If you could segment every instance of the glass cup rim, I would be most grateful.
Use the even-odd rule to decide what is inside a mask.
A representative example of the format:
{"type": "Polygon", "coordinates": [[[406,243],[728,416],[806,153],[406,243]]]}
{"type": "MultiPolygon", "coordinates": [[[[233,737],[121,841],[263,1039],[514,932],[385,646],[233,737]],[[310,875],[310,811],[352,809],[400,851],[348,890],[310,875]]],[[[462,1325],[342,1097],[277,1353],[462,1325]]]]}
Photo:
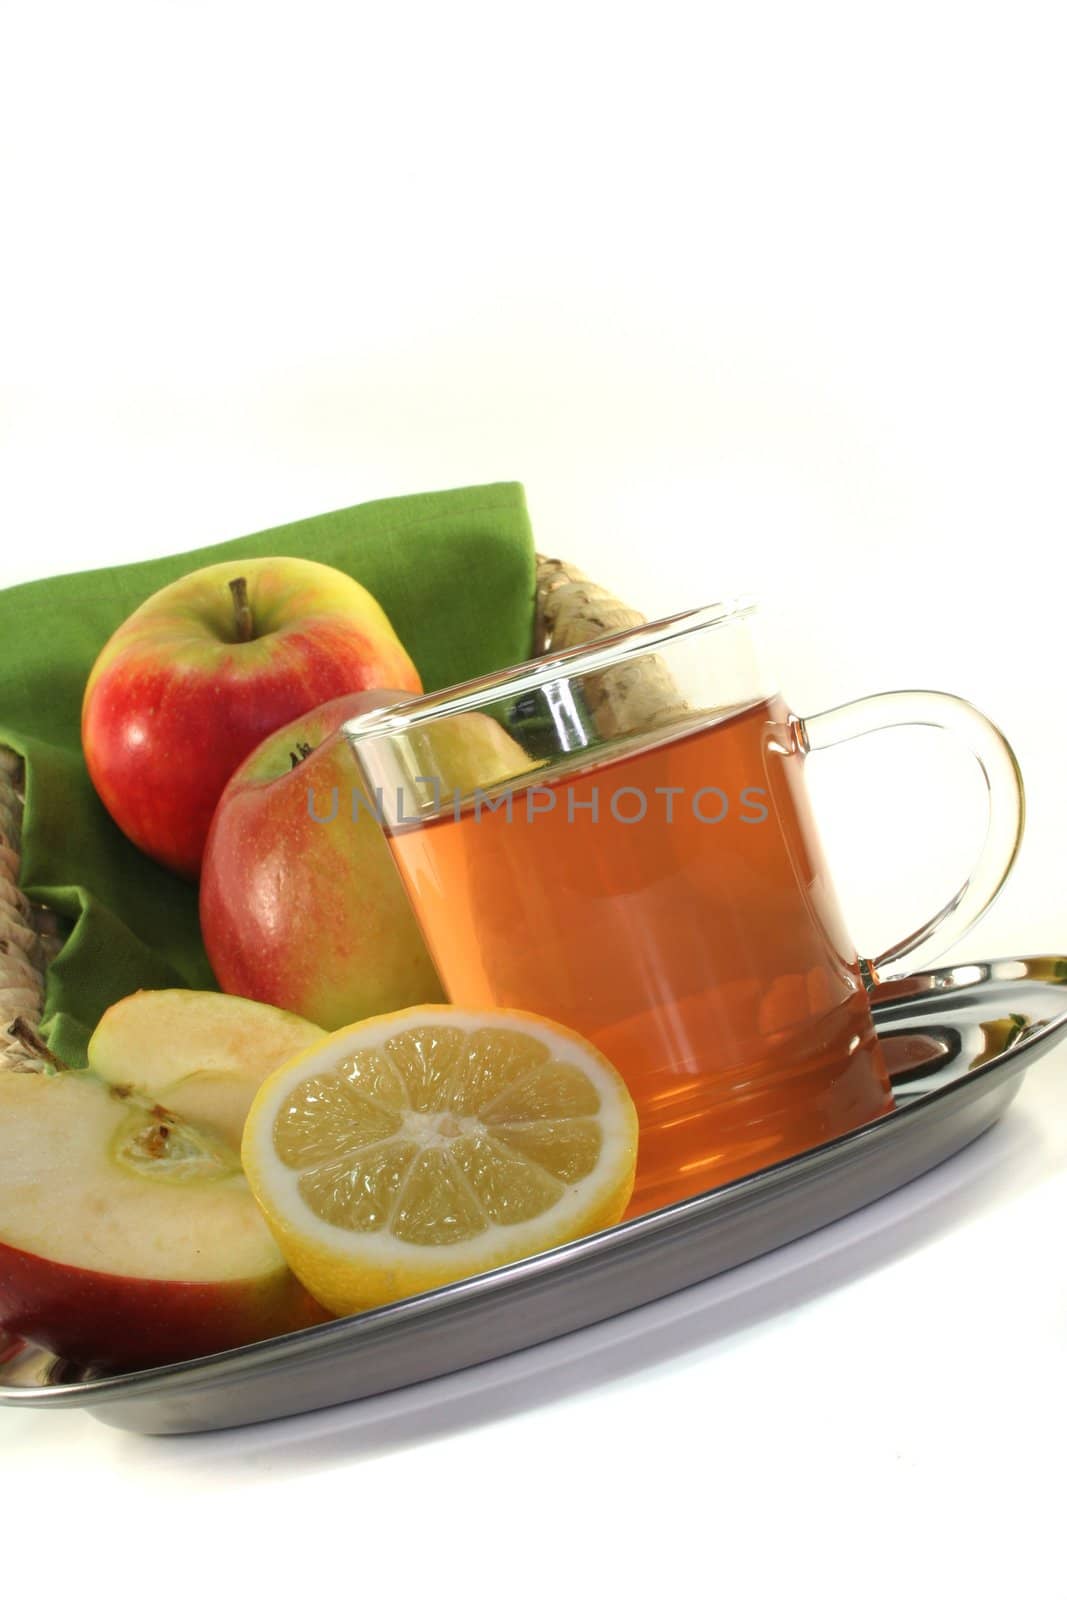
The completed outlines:
{"type": "Polygon", "coordinates": [[[566,649],[550,651],[530,660],[390,706],[380,707],[345,721],[341,731],[349,741],[400,735],[425,723],[460,712],[479,710],[505,696],[514,696],[581,673],[605,671],[657,645],[664,645],[694,633],[742,620],[754,614],[758,607],[754,599],[743,596],[691,609],[615,632],[566,649]]]}

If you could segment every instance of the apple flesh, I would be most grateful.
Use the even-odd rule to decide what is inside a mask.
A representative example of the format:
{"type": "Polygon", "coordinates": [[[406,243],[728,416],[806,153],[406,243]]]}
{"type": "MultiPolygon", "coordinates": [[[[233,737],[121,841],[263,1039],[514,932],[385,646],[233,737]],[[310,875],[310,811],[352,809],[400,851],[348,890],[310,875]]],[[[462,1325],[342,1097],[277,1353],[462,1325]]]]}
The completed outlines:
{"type": "Polygon", "coordinates": [[[106,1084],[137,1091],[239,1152],[245,1117],[259,1086],[273,1070],[323,1037],[320,1027],[286,1011],[230,995],[188,990],[140,991],[114,1004],[102,1017],[88,1045],[89,1068],[106,1084]]]}
{"type": "Polygon", "coordinates": [[[291,1275],[259,1212],[233,1149],[136,1094],[109,1086],[88,1072],[0,1074],[0,1329],[81,1363],[119,1370],[184,1360],[320,1322],[326,1315],[291,1275]]]}
{"type": "MultiPolygon", "coordinates": [[[[445,998],[342,726],[349,719],[405,698],[385,690],[337,699],[268,738],[234,774],[220,799],[205,852],[200,891],[201,926],[208,957],[222,989],[295,1011],[331,1031],[361,1019],[445,998]],[[332,822],[315,821],[330,814],[334,789],[339,806],[332,822]]],[[[435,730],[424,771],[443,773],[443,789],[464,789],[505,781],[531,766],[525,752],[496,721],[479,713],[470,712],[435,730]]]]}
{"type": "Polygon", "coordinates": [[[82,712],[82,742],[90,776],[100,798],[121,830],[144,852],[181,875],[196,877],[215,804],[234,769],[265,737],[300,714],[339,695],[389,685],[418,692],[419,676],[378,602],[354,579],[321,563],[280,557],[221,563],[183,577],[148,599],[121,625],[98,657],[87,683],[82,712]]]}

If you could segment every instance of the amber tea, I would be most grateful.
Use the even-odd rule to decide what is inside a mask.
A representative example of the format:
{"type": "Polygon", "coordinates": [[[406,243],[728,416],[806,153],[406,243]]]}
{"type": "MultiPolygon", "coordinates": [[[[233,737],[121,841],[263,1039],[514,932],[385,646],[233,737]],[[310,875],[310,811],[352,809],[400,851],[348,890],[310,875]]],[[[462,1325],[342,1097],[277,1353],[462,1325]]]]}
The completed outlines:
{"type": "Polygon", "coordinates": [[[991,822],[985,850],[959,894],[882,957],[892,977],[908,970],[905,959],[959,937],[995,895],[1013,861],[1021,825],[1022,793],[1014,757],[999,732],[967,703],[933,692],[882,694],[803,719],[792,713],[763,676],[749,607],[715,607],[645,626],[363,718],[346,726],[368,788],[380,794],[391,847],[450,1000],[467,1008],[512,1007],[543,1014],[587,1036],[623,1073],[638,1108],[641,1141],[632,1212],[651,1210],[770,1165],[849,1131],[891,1109],[892,1096],[866,993],[878,963],[860,963],[838,908],[808,799],[803,766],[811,750],[903,722],[942,726],[969,742],[989,788],[991,822]]]}
{"type": "Polygon", "coordinates": [[[811,1147],[889,1109],[888,1087],[855,954],[839,917],[805,794],[800,761],[785,706],[772,700],[581,772],[465,807],[393,832],[391,843],[451,1001],[471,1007],[509,1006],[549,1015],[588,1037],[623,1072],[637,1105],[642,1132],[634,1211],[662,1205],[811,1147]]]}

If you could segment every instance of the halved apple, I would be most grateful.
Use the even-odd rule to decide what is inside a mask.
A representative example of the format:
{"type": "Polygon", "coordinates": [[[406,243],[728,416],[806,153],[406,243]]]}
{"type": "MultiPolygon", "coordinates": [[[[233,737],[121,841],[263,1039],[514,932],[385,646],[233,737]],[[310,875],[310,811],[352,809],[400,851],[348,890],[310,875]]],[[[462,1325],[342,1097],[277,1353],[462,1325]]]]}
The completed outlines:
{"type": "Polygon", "coordinates": [[[231,1148],[239,1151],[245,1116],[258,1087],[273,1070],[323,1037],[323,1030],[305,1019],[263,1003],[213,992],[182,990],[139,991],[112,1006],[102,1017],[87,1048],[90,1068],[108,1084],[134,1089],[226,1141],[231,1148]]]}
{"type": "Polygon", "coordinates": [[[321,1321],[326,1315],[290,1274],[258,1210],[231,1144],[211,1132],[194,1126],[124,1086],[111,1086],[89,1072],[0,1074],[0,1328],[75,1360],[120,1370],[199,1356],[321,1321]]]}

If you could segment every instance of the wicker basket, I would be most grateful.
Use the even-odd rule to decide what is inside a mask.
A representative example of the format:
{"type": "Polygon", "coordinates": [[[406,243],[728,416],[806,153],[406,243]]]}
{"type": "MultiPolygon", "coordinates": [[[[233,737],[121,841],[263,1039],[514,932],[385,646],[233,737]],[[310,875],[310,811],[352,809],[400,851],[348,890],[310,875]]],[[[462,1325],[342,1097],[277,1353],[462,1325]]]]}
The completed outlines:
{"type": "MultiPolygon", "coordinates": [[[[39,1067],[39,1060],[13,1032],[35,1031],[43,1015],[48,965],[62,947],[65,932],[59,919],[48,909],[31,903],[19,887],[24,778],[22,761],[14,752],[0,745],[0,1068],[26,1070],[39,1067]]],[[[569,648],[640,624],[644,619],[568,563],[553,558],[537,557],[536,619],[530,659],[549,650],[569,648]]],[[[620,707],[626,699],[626,666],[604,673],[592,711],[603,733],[618,725],[620,707]]]]}

